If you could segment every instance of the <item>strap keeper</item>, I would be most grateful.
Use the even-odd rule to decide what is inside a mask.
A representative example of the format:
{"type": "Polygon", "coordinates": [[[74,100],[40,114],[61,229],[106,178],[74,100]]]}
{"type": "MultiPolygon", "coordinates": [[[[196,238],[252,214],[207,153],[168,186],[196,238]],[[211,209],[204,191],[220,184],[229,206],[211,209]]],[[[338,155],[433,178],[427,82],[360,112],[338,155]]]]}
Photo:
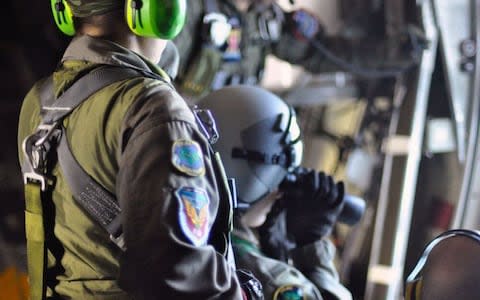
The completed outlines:
{"type": "Polygon", "coordinates": [[[118,246],[121,250],[125,251],[126,249],[123,232],[121,224],[121,218],[119,213],[110,223],[105,226],[105,228],[109,234],[109,236],[110,240],[118,246]]]}
{"type": "Polygon", "coordinates": [[[30,182],[39,183],[41,191],[46,191],[47,187],[48,180],[46,176],[40,174],[34,171],[30,172],[27,172],[23,174],[23,180],[25,185],[30,182]]]}
{"type": "Polygon", "coordinates": [[[25,159],[25,165],[22,166],[23,172],[23,179],[25,185],[30,182],[39,183],[41,191],[46,191],[47,187],[51,180],[44,174],[46,171],[46,155],[48,152],[48,145],[46,148],[45,144],[51,141],[52,137],[57,130],[58,124],[56,121],[52,124],[46,124],[44,123],[39,125],[34,133],[23,140],[22,149],[25,159]]]}
{"type": "Polygon", "coordinates": [[[125,251],[126,249],[124,237],[123,233],[119,233],[121,234],[117,237],[116,237],[112,234],[109,235],[111,241],[118,246],[121,250],[125,251]]]}
{"type": "Polygon", "coordinates": [[[55,122],[52,124],[40,124],[37,129],[36,133],[38,133],[42,131],[47,131],[33,144],[37,147],[38,147],[42,145],[48,140],[49,140],[51,136],[55,133],[59,123],[55,122]]]}

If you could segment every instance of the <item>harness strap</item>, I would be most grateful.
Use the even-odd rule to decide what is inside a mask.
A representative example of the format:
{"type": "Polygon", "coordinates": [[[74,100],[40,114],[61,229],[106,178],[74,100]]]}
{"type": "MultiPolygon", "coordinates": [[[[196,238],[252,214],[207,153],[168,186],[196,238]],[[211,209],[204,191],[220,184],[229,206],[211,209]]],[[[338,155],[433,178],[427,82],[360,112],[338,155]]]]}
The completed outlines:
{"type": "Polygon", "coordinates": [[[38,183],[32,183],[30,182],[25,185],[25,197],[26,205],[25,216],[27,248],[27,261],[30,297],[31,300],[43,299],[43,295],[45,294],[45,268],[46,262],[45,235],[45,231],[43,219],[42,194],[41,189],[38,183]]]}
{"type": "Polygon", "coordinates": [[[40,89],[41,112],[42,122],[34,133],[26,138],[24,142],[25,163],[21,166],[25,181],[26,218],[25,216],[27,244],[28,273],[31,299],[44,299],[46,288],[45,276],[47,251],[45,244],[45,221],[43,213],[43,206],[46,201],[52,201],[48,176],[50,170],[46,170],[44,161],[52,150],[57,151],[59,165],[72,192],[74,198],[81,207],[110,234],[111,239],[121,250],[125,249],[123,240],[120,219],[120,208],[116,199],[111,193],[87,174],[75,159],[68,144],[64,127],[59,125],[64,118],[93,94],[99,90],[115,82],[140,76],[153,78],[165,81],[162,77],[153,76],[137,70],[115,67],[100,67],[87,74],[78,80],[56,100],[53,89],[53,80],[51,76],[40,89]],[[55,140],[59,136],[51,132],[60,130],[61,134],[59,144],[55,140]]]}
{"type": "MultiPolygon", "coordinates": [[[[142,76],[141,72],[137,70],[117,67],[101,67],[94,70],[78,80],[59,97],[55,100],[52,82],[47,82],[41,93],[42,117],[42,122],[48,124],[52,124],[64,118],[93,94],[104,87],[119,81],[135,77],[142,76]]],[[[160,77],[156,79],[162,79],[160,77]]]]}
{"type": "MultiPolygon", "coordinates": [[[[112,241],[121,249],[125,248],[123,239],[121,235],[120,207],[114,195],[107,190],[100,184],[87,174],[74,157],[68,143],[64,126],[61,127],[62,132],[60,142],[57,149],[58,158],[58,162],[68,184],[77,203],[96,221],[108,232],[112,241]]],[[[44,123],[53,124],[62,120],[76,108],[97,91],[113,83],[123,80],[144,75],[137,70],[117,67],[101,67],[89,73],[77,81],[59,97],[54,101],[53,85],[47,83],[46,89],[50,89],[50,92],[42,92],[42,96],[49,96],[41,99],[43,114],[42,118],[44,123]]]]}
{"type": "Polygon", "coordinates": [[[65,179],[77,203],[110,234],[111,239],[116,243],[119,248],[124,249],[123,239],[119,238],[121,234],[120,214],[121,210],[115,196],[113,195],[84,171],[73,155],[68,143],[66,136],[65,130],[62,126],[62,135],[57,149],[58,157],[58,162],[62,170],[65,179]]]}

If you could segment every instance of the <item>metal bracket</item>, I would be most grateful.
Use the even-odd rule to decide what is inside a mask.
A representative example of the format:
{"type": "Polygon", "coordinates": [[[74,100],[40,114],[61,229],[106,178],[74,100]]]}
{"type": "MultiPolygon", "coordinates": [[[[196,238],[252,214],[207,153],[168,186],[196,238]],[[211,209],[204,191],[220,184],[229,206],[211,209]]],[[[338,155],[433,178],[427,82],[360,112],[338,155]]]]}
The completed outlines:
{"type": "Polygon", "coordinates": [[[125,242],[124,238],[123,233],[117,237],[113,236],[112,234],[109,236],[111,241],[117,245],[121,250],[125,251],[126,249],[125,242]]]}
{"type": "Polygon", "coordinates": [[[52,124],[40,124],[35,132],[25,138],[22,144],[22,151],[24,155],[26,166],[23,167],[23,179],[25,185],[30,181],[38,182],[42,191],[46,190],[49,179],[44,173],[46,164],[44,160],[45,160],[46,149],[44,145],[52,136],[57,129],[58,123],[56,122],[52,124]]]}

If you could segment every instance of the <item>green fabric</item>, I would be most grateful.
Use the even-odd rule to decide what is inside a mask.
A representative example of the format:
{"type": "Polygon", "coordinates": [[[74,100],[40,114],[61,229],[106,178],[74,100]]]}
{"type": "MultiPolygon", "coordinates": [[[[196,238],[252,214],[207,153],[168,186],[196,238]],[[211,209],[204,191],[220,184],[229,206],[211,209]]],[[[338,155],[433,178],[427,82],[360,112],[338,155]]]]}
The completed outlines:
{"type": "Polygon", "coordinates": [[[232,242],[238,252],[238,253],[235,254],[240,256],[244,255],[248,253],[254,253],[259,255],[263,255],[259,249],[257,248],[255,244],[234,234],[232,234],[232,242]]]}
{"type": "Polygon", "coordinates": [[[25,198],[26,204],[25,218],[27,247],[27,261],[29,281],[30,297],[31,300],[43,299],[44,293],[45,258],[45,246],[44,242],[45,238],[41,192],[40,185],[33,183],[27,183],[25,186],[25,198]]]}
{"type": "Polygon", "coordinates": [[[335,255],[335,246],[327,239],[323,239],[315,242],[304,247],[294,249],[291,253],[290,259],[292,263],[287,263],[268,257],[259,250],[257,234],[255,230],[246,226],[237,218],[235,224],[232,240],[235,253],[237,268],[247,269],[253,272],[263,285],[263,291],[266,299],[281,299],[273,296],[278,295],[287,296],[281,293],[288,291],[290,287],[296,287],[306,299],[314,299],[321,300],[325,290],[329,292],[328,299],[351,300],[352,297],[350,293],[339,281],[339,277],[333,262],[335,255]]]}
{"type": "MultiPolygon", "coordinates": [[[[58,295],[68,295],[73,299],[128,299],[126,293],[119,288],[115,274],[119,273],[119,258],[120,252],[110,240],[108,234],[90,218],[74,200],[70,190],[57,165],[52,172],[56,180],[52,196],[54,206],[45,211],[46,218],[50,220],[46,228],[47,236],[51,237],[47,242],[47,268],[56,278],[50,278],[54,284],[46,287],[47,297],[58,297],[58,295]]],[[[118,149],[118,139],[123,118],[130,105],[143,90],[158,81],[141,78],[137,78],[112,84],[94,95],[77,109],[64,121],[67,137],[71,146],[72,153],[88,174],[113,194],[115,191],[115,179],[118,168],[114,149],[118,149]],[[70,126],[82,126],[82,130],[70,131],[70,126]],[[100,140],[104,142],[94,142],[100,140]]],[[[33,132],[40,121],[39,114],[39,83],[33,87],[24,100],[20,117],[18,135],[19,149],[24,138],[33,132]]],[[[64,62],[54,74],[54,90],[57,95],[66,89],[83,74],[94,68],[99,64],[69,60],[64,62]]],[[[29,270],[32,270],[31,282],[43,282],[40,272],[39,256],[41,251],[29,251],[29,270]]],[[[27,226],[28,234],[36,239],[38,228],[40,228],[39,219],[28,214],[27,226]]],[[[36,249],[44,243],[31,240],[30,245],[36,249]]],[[[37,204],[27,204],[27,208],[31,206],[34,214],[39,209],[37,204]]],[[[20,161],[23,161],[22,153],[19,153],[20,161]]]]}
{"type": "MultiPolygon", "coordinates": [[[[278,290],[286,286],[296,286],[301,288],[304,295],[309,299],[321,300],[323,299],[319,290],[308,278],[292,265],[270,258],[261,253],[252,241],[240,237],[235,233],[239,230],[238,226],[239,222],[236,222],[234,233],[232,240],[237,268],[251,270],[262,284],[265,299],[275,299],[274,296],[278,290]]],[[[242,227],[241,236],[245,235],[245,232],[242,227]]]]}
{"type": "MultiPolygon", "coordinates": [[[[118,286],[115,278],[110,274],[117,274],[119,250],[110,242],[107,233],[90,218],[75,201],[67,184],[56,166],[53,171],[56,181],[52,196],[55,210],[51,209],[45,212],[48,219],[54,218],[54,225],[46,228],[52,238],[49,241],[47,265],[48,270],[56,270],[60,267],[65,271],[55,277],[58,281],[55,286],[47,286],[47,297],[54,297],[58,294],[68,295],[74,299],[127,299],[126,295],[118,286]]],[[[96,94],[72,113],[64,122],[67,138],[71,142],[73,154],[85,170],[98,182],[111,192],[115,192],[116,160],[112,152],[117,146],[121,120],[129,106],[141,89],[138,84],[144,79],[132,79],[130,83],[131,88],[125,93],[125,82],[115,83],[96,94]],[[110,95],[122,93],[126,94],[114,105],[110,101],[110,95]],[[82,130],[78,130],[73,133],[69,128],[70,124],[82,124],[82,130]],[[91,138],[103,139],[106,143],[94,143],[91,138]]],[[[96,65],[78,61],[68,61],[54,75],[54,86],[57,94],[71,84],[78,76],[96,65]]],[[[30,126],[19,126],[19,141],[33,131],[36,125],[26,119],[32,116],[30,112],[39,111],[38,85],[25,98],[19,124],[30,124],[30,126]]],[[[42,282],[44,278],[40,274],[39,256],[42,251],[28,250],[31,282],[42,282]]],[[[38,222],[27,226],[27,231],[34,235],[40,225],[37,218],[33,218],[28,214],[27,224],[32,221],[38,222]]],[[[32,247],[40,247],[44,242],[29,242],[32,247]]]]}
{"type": "Polygon", "coordinates": [[[121,0],[66,0],[71,8],[72,14],[76,17],[85,17],[102,14],[113,10],[121,8],[125,5],[125,1],[121,0]]]}
{"type": "Polygon", "coordinates": [[[199,57],[194,61],[192,66],[189,69],[181,85],[181,90],[188,95],[200,97],[208,93],[209,91],[215,76],[221,65],[222,61],[222,54],[219,50],[209,47],[203,47],[200,52],[199,57]]]}
{"type": "Polygon", "coordinates": [[[204,1],[189,1],[188,13],[185,27],[173,41],[179,50],[180,60],[180,64],[178,74],[176,81],[182,94],[190,98],[194,102],[209,92],[210,92],[217,73],[221,72],[220,81],[225,79],[229,85],[229,79],[234,76],[241,76],[242,83],[251,84],[257,84],[263,69],[266,55],[271,52],[270,45],[259,40],[258,25],[258,15],[254,9],[244,12],[240,12],[235,9],[235,1],[230,0],[218,1],[220,11],[228,17],[238,16],[242,19],[241,40],[241,45],[242,59],[238,61],[223,60],[223,51],[210,47],[204,45],[200,36],[202,35],[201,28],[202,19],[205,12],[204,5],[204,1]]]}
{"type": "MultiPolygon", "coordinates": [[[[105,230],[94,222],[75,201],[58,165],[51,172],[56,179],[51,202],[44,207],[47,255],[48,262],[46,275],[47,299],[153,299],[193,299],[203,294],[204,298],[241,299],[241,290],[232,268],[223,255],[228,247],[228,221],[231,205],[224,202],[228,187],[217,179],[217,173],[208,146],[208,142],[197,128],[194,116],[184,101],[166,81],[142,77],[126,80],[109,85],[91,96],[70,114],[63,122],[72,153],[88,174],[116,196],[122,209],[122,227],[128,249],[123,253],[111,242],[105,230]],[[209,246],[193,247],[179,216],[179,198],[175,191],[182,187],[202,188],[209,196],[209,246]],[[204,176],[193,177],[174,171],[170,161],[172,142],[181,139],[194,140],[202,147],[206,172],[204,176]],[[192,273],[192,264],[196,270],[192,273]]],[[[73,39],[53,77],[55,91],[57,95],[68,88],[82,75],[101,65],[112,65],[132,68],[147,73],[161,74],[139,55],[112,42],[80,35],[73,39]]],[[[25,99],[20,114],[18,143],[20,158],[22,162],[21,146],[23,139],[34,131],[40,121],[39,92],[40,83],[34,86],[25,99]]]]}

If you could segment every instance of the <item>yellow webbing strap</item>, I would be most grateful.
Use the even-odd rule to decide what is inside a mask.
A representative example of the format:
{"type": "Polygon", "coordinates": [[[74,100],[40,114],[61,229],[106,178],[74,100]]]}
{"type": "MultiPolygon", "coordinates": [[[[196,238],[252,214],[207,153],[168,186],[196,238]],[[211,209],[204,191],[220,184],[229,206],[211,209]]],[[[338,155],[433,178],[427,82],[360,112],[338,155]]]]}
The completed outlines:
{"type": "Polygon", "coordinates": [[[46,262],[45,239],[45,234],[43,218],[42,197],[42,192],[39,184],[28,182],[25,186],[25,197],[26,205],[25,218],[27,247],[27,260],[30,296],[30,300],[39,300],[44,299],[45,285],[45,266],[46,262]]]}

